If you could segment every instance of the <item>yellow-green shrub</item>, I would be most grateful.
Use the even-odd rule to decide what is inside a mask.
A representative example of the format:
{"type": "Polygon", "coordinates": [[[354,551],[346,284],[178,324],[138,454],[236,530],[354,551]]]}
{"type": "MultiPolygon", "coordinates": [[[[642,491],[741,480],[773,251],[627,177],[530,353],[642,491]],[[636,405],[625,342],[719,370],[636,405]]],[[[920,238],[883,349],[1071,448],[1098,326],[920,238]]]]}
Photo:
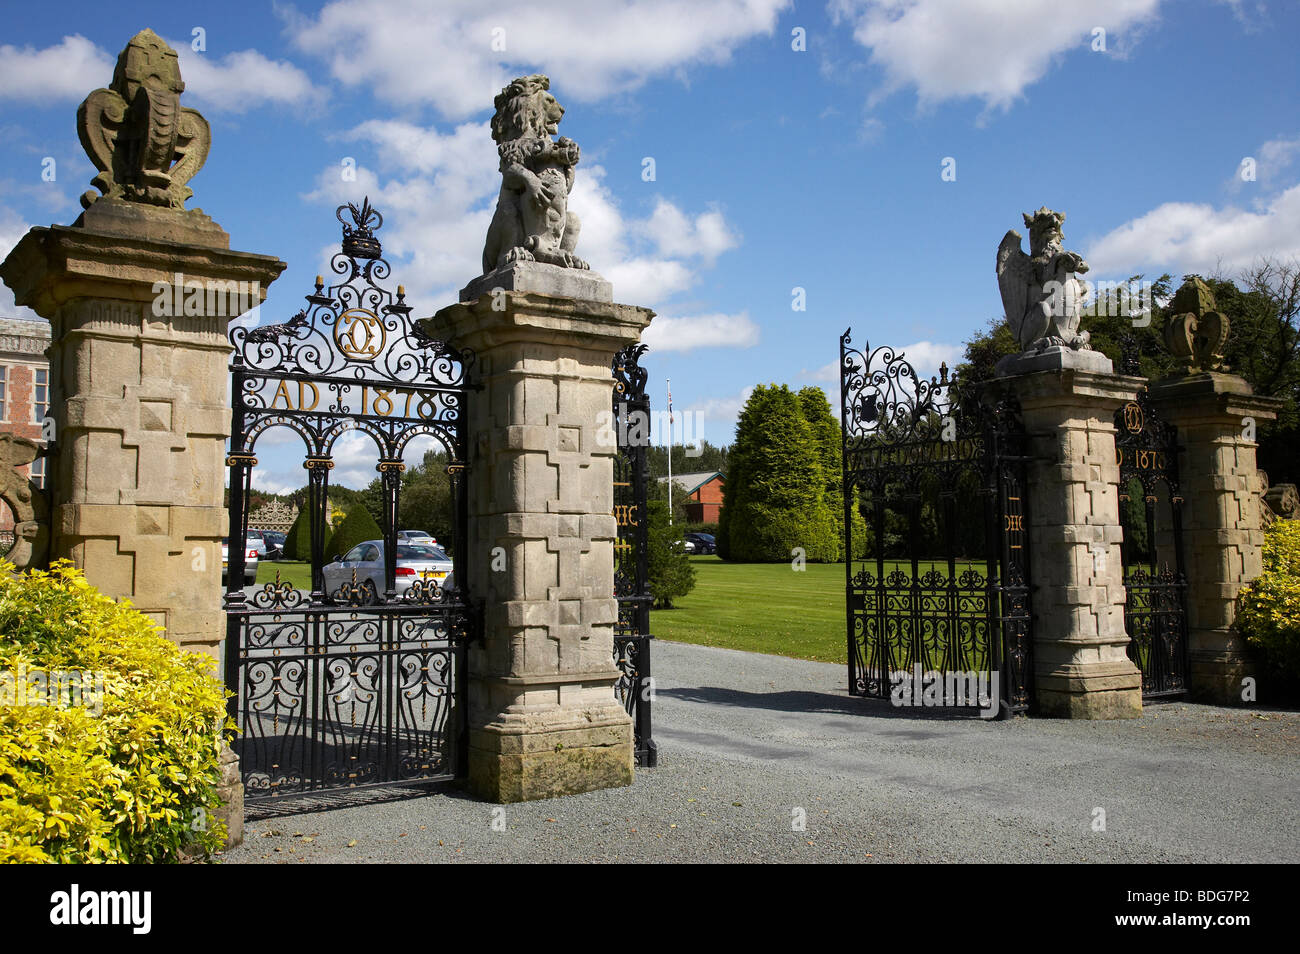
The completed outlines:
{"type": "Polygon", "coordinates": [[[13,565],[0,560],[0,670],[82,671],[103,677],[101,712],[85,706],[57,708],[0,704],[0,862],[162,862],[209,855],[225,843],[225,826],[218,820],[221,736],[225,722],[223,685],[211,676],[211,658],[183,651],[160,634],[158,627],[142,614],[97,592],[66,560],[56,563],[49,572],[31,571],[13,577],[13,565]]]}
{"type": "Polygon", "coordinates": [[[1236,629],[1263,654],[1265,666],[1293,692],[1300,686],[1300,521],[1278,520],[1266,531],[1263,549],[1263,574],[1241,590],[1238,599],[1236,629]]]}

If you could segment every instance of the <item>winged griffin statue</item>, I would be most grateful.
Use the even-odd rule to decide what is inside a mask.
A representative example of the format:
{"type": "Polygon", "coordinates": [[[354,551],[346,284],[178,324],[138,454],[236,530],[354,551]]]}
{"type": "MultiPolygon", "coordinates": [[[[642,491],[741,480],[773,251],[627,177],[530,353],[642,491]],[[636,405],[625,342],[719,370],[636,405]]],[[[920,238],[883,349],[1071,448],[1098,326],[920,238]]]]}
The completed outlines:
{"type": "Polygon", "coordinates": [[[492,137],[498,145],[502,183],[496,208],[489,227],[483,258],[484,272],[518,261],[535,261],[569,268],[588,269],[588,264],[574,255],[580,227],[579,219],[567,206],[579,157],[579,146],[565,136],[552,140],[565,111],[549,91],[550,79],[540,74],[515,79],[494,98],[496,112],[491,123],[492,137]]]}
{"type": "MultiPolygon", "coordinates": [[[[185,186],[206,161],[211,139],[208,123],[196,110],[180,106],[180,96],[185,87],[180,74],[177,53],[152,31],[147,28],[134,36],[119,56],[110,87],[93,91],[78,109],[78,130],[80,141],[99,172],[92,181],[106,199],[120,199],[181,210],[194,191],[185,186]]],[[[81,196],[82,206],[88,208],[101,197],[92,190],[81,196]]]]}
{"type": "Polygon", "coordinates": [[[1007,231],[998,249],[996,270],[1007,322],[1020,345],[1023,353],[1040,352],[1052,346],[1060,346],[1074,350],[1090,350],[1088,333],[1078,330],[1085,294],[1084,285],[1072,274],[1088,272],[1088,266],[1078,253],[1064,251],[1061,227],[1066,214],[1049,210],[1044,206],[1034,213],[1023,215],[1024,225],[1030,229],[1030,254],[1026,256],[1021,247],[1022,236],[1015,229],[1007,231]]]}

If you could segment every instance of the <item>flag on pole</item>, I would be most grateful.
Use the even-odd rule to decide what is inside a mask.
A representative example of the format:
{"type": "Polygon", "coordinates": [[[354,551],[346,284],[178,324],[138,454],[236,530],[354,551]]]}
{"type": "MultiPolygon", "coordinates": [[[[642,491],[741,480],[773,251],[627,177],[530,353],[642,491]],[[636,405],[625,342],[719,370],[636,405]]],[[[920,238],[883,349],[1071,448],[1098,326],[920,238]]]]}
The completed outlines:
{"type": "Polygon", "coordinates": [[[670,424],[674,422],[672,407],[672,401],[670,380],[669,379],[667,395],[667,401],[670,424]]]}

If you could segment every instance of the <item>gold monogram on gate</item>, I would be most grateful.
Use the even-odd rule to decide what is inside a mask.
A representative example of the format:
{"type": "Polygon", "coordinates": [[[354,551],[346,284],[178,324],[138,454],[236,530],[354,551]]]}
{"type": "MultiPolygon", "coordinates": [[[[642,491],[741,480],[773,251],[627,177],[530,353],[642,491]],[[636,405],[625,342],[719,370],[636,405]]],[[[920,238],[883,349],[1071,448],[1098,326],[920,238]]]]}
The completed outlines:
{"type": "Polygon", "coordinates": [[[349,358],[365,360],[372,359],[382,351],[386,340],[386,333],[382,323],[377,315],[364,309],[352,309],[343,313],[339,318],[334,329],[334,339],[341,352],[349,358]]]}
{"type": "Polygon", "coordinates": [[[1143,413],[1140,405],[1134,402],[1131,402],[1125,405],[1123,416],[1124,422],[1127,429],[1130,433],[1140,433],[1144,425],[1143,413]]]}

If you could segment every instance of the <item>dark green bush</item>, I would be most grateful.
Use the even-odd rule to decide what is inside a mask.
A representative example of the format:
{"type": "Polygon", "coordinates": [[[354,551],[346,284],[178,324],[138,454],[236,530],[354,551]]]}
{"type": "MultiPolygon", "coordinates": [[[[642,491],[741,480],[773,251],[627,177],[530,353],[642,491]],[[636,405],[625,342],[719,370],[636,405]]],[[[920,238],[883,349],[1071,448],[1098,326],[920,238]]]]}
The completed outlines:
{"type": "Polygon", "coordinates": [[[355,546],[367,540],[382,539],[383,531],[365,506],[358,502],[350,507],[345,518],[335,526],[326,554],[327,562],[335,555],[344,555],[355,546]]]}
{"type": "Polygon", "coordinates": [[[695,586],[695,570],[683,546],[683,534],[680,527],[668,524],[668,511],[666,501],[652,500],[647,505],[649,550],[648,555],[649,588],[655,599],[655,608],[671,608],[673,600],[686,595],[695,586]]]}
{"type": "MultiPolygon", "coordinates": [[[[298,515],[287,534],[283,550],[286,559],[308,562],[311,560],[311,533],[308,512],[304,509],[298,515]]],[[[326,526],[324,535],[325,543],[323,550],[325,561],[329,562],[332,552],[329,548],[331,543],[329,526],[326,526]]]]}

